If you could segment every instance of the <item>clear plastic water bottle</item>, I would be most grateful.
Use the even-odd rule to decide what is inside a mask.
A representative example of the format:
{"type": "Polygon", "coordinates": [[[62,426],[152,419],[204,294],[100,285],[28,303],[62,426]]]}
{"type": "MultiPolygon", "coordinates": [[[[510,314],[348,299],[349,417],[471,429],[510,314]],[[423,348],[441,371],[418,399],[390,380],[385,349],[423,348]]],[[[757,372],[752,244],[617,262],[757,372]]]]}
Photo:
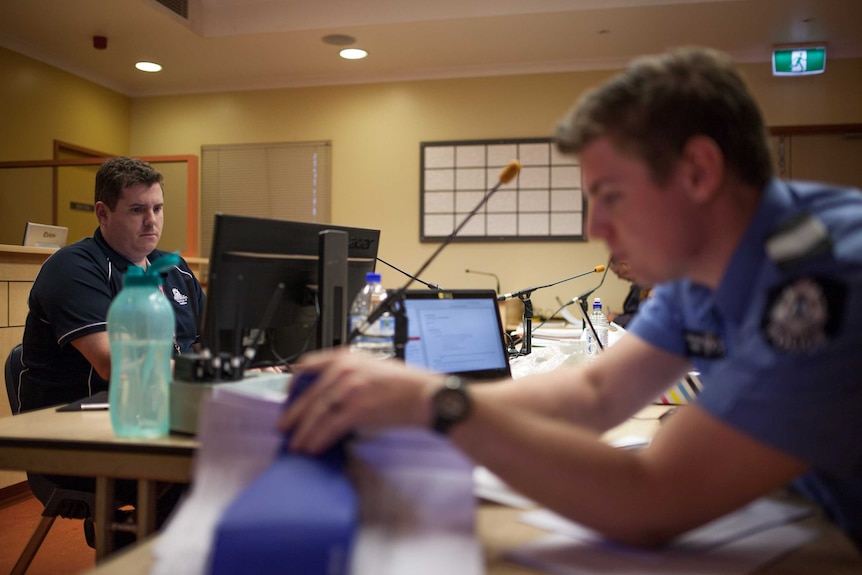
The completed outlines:
{"type": "Polygon", "coordinates": [[[586,352],[588,356],[595,356],[604,348],[608,346],[608,336],[609,324],[607,319],[602,310],[602,305],[599,297],[595,297],[590,315],[590,319],[597,335],[601,343],[601,348],[595,340],[595,336],[589,325],[585,325],[587,348],[586,352]]]}
{"type": "Polygon", "coordinates": [[[363,329],[362,328],[371,312],[383,301],[387,298],[387,293],[381,284],[381,275],[370,271],[366,275],[366,284],[353,301],[350,311],[350,326],[351,332],[358,329],[362,330],[351,343],[351,351],[365,353],[377,358],[383,359],[393,357],[395,353],[394,339],[395,335],[395,319],[391,313],[387,312],[374,322],[363,329]]]}
{"type": "Polygon", "coordinates": [[[106,319],[111,353],[111,375],[109,391],[110,417],[114,433],[121,437],[152,437],[169,434],[169,385],[171,377],[171,360],[174,347],[175,318],[172,306],[160,288],[162,281],[159,272],[177,263],[180,258],[175,254],[169,254],[152,263],[146,273],[137,266],[129,266],[125,276],[123,288],[112,302],[106,319]]]}

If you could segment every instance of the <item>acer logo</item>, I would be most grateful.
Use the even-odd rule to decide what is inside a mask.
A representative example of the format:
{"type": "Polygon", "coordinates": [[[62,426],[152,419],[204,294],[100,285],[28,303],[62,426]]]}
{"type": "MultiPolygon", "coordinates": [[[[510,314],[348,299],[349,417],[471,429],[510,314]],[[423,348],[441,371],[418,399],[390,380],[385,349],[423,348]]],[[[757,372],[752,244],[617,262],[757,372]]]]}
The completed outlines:
{"type": "Polygon", "coordinates": [[[353,248],[357,249],[366,250],[370,249],[373,242],[373,240],[365,238],[357,238],[353,237],[349,239],[349,248],[353,248]]]}

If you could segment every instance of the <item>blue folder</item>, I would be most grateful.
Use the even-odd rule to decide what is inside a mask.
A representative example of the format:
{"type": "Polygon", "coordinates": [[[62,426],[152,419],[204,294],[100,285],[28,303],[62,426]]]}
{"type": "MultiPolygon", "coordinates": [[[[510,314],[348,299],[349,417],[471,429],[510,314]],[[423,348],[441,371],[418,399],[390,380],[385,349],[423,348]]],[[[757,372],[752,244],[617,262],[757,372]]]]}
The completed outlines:
{"type": "MultiPolygon", "coordinates": [[[[209,572],[213,575],[234,575],[238,573],[254,573],[259,575],[293,573],[308,575],[339,575],[349,573],[351,547],[358,525],[358,497],[345,472],[346,452],[342,442],[320,457],[295,454],[283,449],[272,464],[233,500],[217,524],[209,572]]],[[[312,381],[296,381],[290,398],[298,396],[312,381]]]]}

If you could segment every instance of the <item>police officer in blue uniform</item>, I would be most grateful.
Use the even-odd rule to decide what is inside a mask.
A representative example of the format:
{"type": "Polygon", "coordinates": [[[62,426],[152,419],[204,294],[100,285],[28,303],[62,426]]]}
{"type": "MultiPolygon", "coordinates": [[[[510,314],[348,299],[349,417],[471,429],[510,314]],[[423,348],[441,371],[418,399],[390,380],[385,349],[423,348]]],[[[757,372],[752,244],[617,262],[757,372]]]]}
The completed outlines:
{"type": "Polygon", "coordinates": [[[772,180],[763,193],[762,201],[718,288],[713,290],[686,280],[661,285],[628,327],[638,337],[675,355],[688,357],[706,385],[696,404],[724,424],[808,463],[808,470],[794,480],[793,485],[825,508],[831,517],[859,543],[862,539],[862,449],[855,426],[860,408],[862,361],[859,351],[862,310],[862,204],[858,190],[772,180]]]}
{"type": "Polygon", "coordinates": [[[419,372],[393,362],[374,362],[344,352],[321,352],[304,358],[300,371],[314,374],[317,382],[282,415],[281,427],[292,432],[292,449],[317,453],[357,426],[417,425],[443,431],[467,454],[529,497],[618,541],[636,545],[657,545],[791,483],[823,508],[857,545],[862,545],[862,380],[862,193],[818,184],[785,183],[774,178],[763,120],[752,96],[726,55],[692,47],[634,61],[624,72],[584,96],[557,129],[559,150],[579,156],[588,209],[588,236],[605,242],[614,259],[629,262],[636,282],[657,287],[629,326],[629,333],[588,365],[490,385],[468,386],[454,378],[419,372]],[[636,453],[603,445],[597,435],[632,416],[695,367],[700,371],[705,391],[665,422],[648,447],[636,453]]]}

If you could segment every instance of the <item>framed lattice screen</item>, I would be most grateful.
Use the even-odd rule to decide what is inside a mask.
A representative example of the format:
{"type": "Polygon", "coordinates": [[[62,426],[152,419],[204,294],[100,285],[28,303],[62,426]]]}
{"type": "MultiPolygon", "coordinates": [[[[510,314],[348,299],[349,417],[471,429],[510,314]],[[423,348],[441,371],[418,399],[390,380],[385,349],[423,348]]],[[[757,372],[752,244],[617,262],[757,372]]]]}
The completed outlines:
{"type": "Polygon", "coordinates": [[[545,241],[584,240],[584,206],[578,161],[575,157],[559,154],[550,138],[421,142],[420,240],[424,242],[442,241],[456,228],[498,180],[499,172],[510,161],[517,158],[523,167],[517,178],[499,189],[457,235],[454,241],[545,241]]]}

